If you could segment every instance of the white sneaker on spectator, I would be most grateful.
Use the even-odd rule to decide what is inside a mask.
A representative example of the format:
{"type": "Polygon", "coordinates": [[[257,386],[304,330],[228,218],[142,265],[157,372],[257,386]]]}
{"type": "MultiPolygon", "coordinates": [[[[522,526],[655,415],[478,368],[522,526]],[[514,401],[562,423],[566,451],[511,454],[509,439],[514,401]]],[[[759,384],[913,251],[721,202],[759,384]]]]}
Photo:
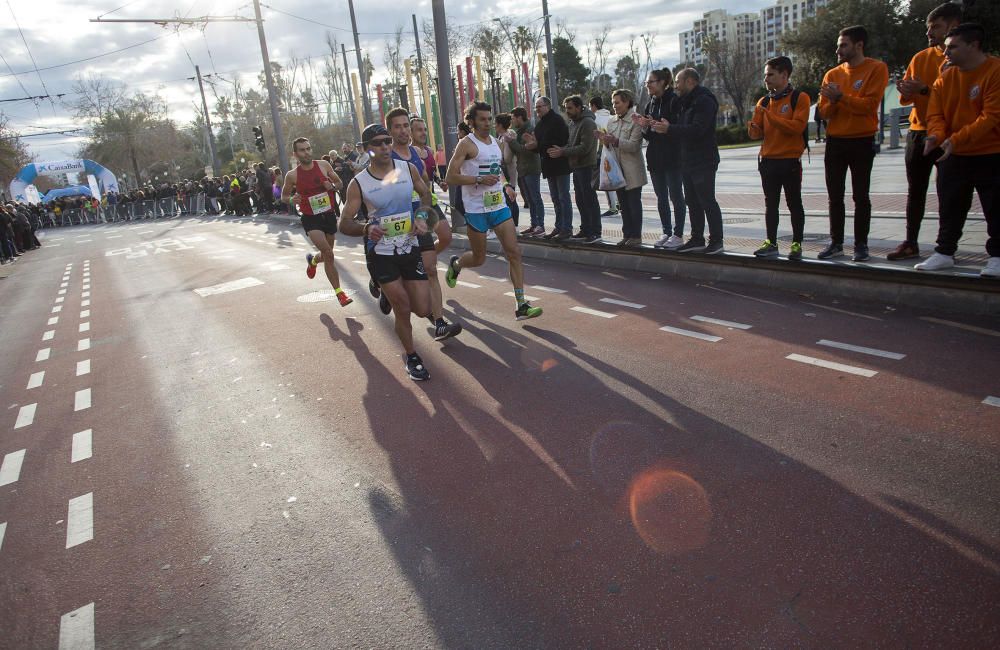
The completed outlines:
{"type": "Polygon", "coordinates": [[[954,260],[953,256],[946,255],[935,252],[926,260],[913,266],[916,270],[927,271],[933,271],[942,270],[954,267],[954,260]]]}
{"type": "Polygon", "coordinates": [[[669,240],[671,236],[670,234],[664,234],[653,244],[654,248],[660,248],[664,247],[669,240]]]}
{"type": "Polygon", "coordinates": [[[681,246],[684,242],[683,238],[676,235],[671,235],[665,242],[662,247],[669,250],[674,250],[681,246]]]}
{"type": "Polygon", "coordinates": [[[493,230],[489,230],[487,233],[487,237],[486,235],[487,240],[496,240],[497,238],[496,234],[493,230]]]}
{"type": "Polygon", "coordinates": [[[982,270],[980,274],[983,277],[1000,278],[1000,257],[990,257],[987,262],[986,266],[982,270]]]}

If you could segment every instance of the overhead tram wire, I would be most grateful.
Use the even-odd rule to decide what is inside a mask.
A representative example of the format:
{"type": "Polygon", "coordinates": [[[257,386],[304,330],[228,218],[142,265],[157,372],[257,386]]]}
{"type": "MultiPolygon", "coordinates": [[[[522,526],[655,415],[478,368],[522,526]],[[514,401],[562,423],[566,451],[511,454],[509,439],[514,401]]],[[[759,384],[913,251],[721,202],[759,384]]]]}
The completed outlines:
{"type": "MultiPolygon", "coordinates": [[[[44,93],[49,95],[46,85],[39,71],[37,64],[34,59],[28,44],[11,5],[9,0],[7,0],[7,5],[28,54],[33,66],[34,70],[38,77],[44,93]]],[[[55,117],[56,111],[54,102],[50,96],[49,101],[55,117]]]]}

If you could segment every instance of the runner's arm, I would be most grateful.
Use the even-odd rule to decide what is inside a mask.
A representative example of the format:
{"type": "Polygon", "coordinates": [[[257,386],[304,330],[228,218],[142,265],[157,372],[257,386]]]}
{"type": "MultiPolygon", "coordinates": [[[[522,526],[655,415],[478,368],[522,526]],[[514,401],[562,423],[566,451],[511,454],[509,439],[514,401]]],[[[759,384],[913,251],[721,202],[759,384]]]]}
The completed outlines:
{"type": "Polygon", "coordinates": [[[296,181],[295,170],[290,170],[285,176],[281,194],[280,202],[283,204],[288,204],[296,181]]]}
{"type": "Polygon", "coordinates": [[[467,144],[467,140],[463,139],[456,148],[452,158],[447,167],[445,180],[450,185],[472,185],[476,183],[475,177],[463,175],[460,172],[461,166],[469,156],[467,144]]]}
{"type": "Polygon", "coordinates": [[[343,182],[332,166],[324,160],[321,164],[325,165],[324,174],[333,184],[337,191],[343,190],[343,182]]]}
{"type": "Polygon", "coordinates": [[[339,230],[347,235],[359,237],[364,235],[367,224],[359,222],[355,219],[361,207],[362,201],[360,188],[357,182],[352,180],[347,189],[347,196],[345,204],[343,207],[338,225],[339,230]]]}
{"type": "Polygon", "coordinates": [[[426,173],[422,174],[418,174],[416,167],[412,163],[408,163],[409,169],[414,190],[420,197],[421,201],[420,210],[429,211],[432,205],[431,194],[427,184],[423,177],[426,173]]]}

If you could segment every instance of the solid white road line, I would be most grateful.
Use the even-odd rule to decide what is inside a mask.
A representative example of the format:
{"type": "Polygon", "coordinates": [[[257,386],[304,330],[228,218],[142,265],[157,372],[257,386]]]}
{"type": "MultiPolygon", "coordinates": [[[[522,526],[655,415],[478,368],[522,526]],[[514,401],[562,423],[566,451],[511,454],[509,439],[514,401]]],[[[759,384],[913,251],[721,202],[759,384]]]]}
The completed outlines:
{"type": "Polygon", "coordinates": [[[31,374],[26,389],[31,389],[36,388],[42,385],[44,380],[45,371],[40,371],[31,374]]]}
{"type": "Polygon", "coordinates": [[[87,310],[82,310],[80,313],[80,318],[82,319],[91,317],[90,316],[90,311],[89,309],[87,310]]]}
{"type": "Polygon", "coordinates": [[[1000,337],[1000,331],[998,331],[962,323],[933,317],[918,317],[922,320],[933,323],[945,325],[969,331],[992,336],[1000,337]]]}
{"type": "Polygon", "coordinates": [[[78,411],[87,409],[91,407],[91,388],[87,388],[76,391],[74,403],[74,411],[78,411]]]}
{"type": "Polygon", "coordinates": [[[552,293],[563,294],[568,292],[565,290],[539,285],[532,285],[532,288],[542,291],[552,293]]]}
{"type": "Polygon", "coordinates": [[[610,313],[592,309],[580,306],[575,306],[570,309],[577,312],[578,312],[600,317],[608,319],[615,318],[617,314],[610,313]]]}
{"type": "Polygon", "coordinates": [[[622,306],[634,309],[644,309],[647,305],[625,301],[609,298],[601,298],[599,301],[620,306],[622,306]]]}
{"type": "Polygon", "coordinates": [[[457,285],[469,288],[481,288],[481,285],[476,284],[463,281],[459,280],[455,280],[457,285]]]}
{"type": "Polygon", "coordinates": [[[35,361],[38,362],[48,360],[50,356],[51,348],[43,348],[38,351],[35,361]]]}
{"type": "Polygon", "coordinates": [[[7,524],[6,522],[0,522],[0,550],[2,550],[2,545],[5,534],[5,532],[7,524]]]}
{"type": "Polygon", "coordinates": [[[751,325],[744,324],[725,320],[718,319],[697,315],[690,317],[691,320],[708,323],[719,325],[735,329],[746,330],[751,329],[751,325]]]}
{"type": "Polygon", "coordinates": [[[252,277],[248,277],[237,280],[194,290],[196,294],[202,297],[230,292],[261,285],[265,284],[260,280],[252,277]]]}
{"type": "Polygon", "coordinates": [[[1000,407],[1000,397],[993,396],[989,396],[984,399],[982,403],[988,405],[996,407],[1000,407]]]}
{"type": "MultiPolygon", "coordinates": [[[[527,301],[532,302],[540,301],[541,298],[525,294],[523,298],[527,301]]],[[[505,292],[504,296],[515,297],[515,294],[512,292],[505,292]]]]}
{"type": "Polygon", "coordinates": [[[78,346],[77,351],[85,351],[90,349],[91,343],[90,338],[83,338],[78,341],[78,346]]]}
{"type": "Polygon", "coordinates": [[[79,324],[78,330],[80,333],[87,332],[90,330],[90,322],[84,322],[79,324]]]}
{"type": "Polygon", "coordinates": [[[19,410],[19,412],[14,427],[16,429],[31,425],[34,419],[37,406],[37,403],[23,405],[19,410]]]}
{"type": "Polygon", "coordinates": [[[71,499],[68,504],[67,525],[66,548],[70,548],[93,539],[93,492],[71,499]]]}
{"type": "Polygon", "coordinates": [[[91,367],[90,358],[82,361],[77,362],[76,376],[80,376],[85,375],[90,373],[91,367]]]}
{"type": "Polygon", "coordinates": [[[43,341],[52,340],[54,337],[55,331],[53,330],[49,330],[45,332],[44,331],[42,339],[43,341]]]}
{"type": "Polygon", "coordinates": [[[870,378],[876,375],[877,371],[842,364],[806,356],[797,354],[791,354],[785,357],[790,360],[847,373],[870,378]]]}
{"type": "Polygon", "coordinates": [[[898,353],[844,343],[823,339],[816,342],[818,345],[866,354],[889,359],[898,360],[905,358],[905,354],[898,353]]]}
{"type": "Polygon", "coordinates": [[[59,317],[50,317],[47,322],[47,325],[54,325],[58,323],[59,319],[59,317]]]}
{"type": "Polygon", "coordinates": [[[5,486],[18,481],[22,465],[26,450],[22,449],[17,451],[6,454],[0,467],[0,486],[5,486]]]}
{"type": "Polygon", "coordinates": [[[875,321],[882,321],[883,319],[873,316],[859,313],[835,307],[809,302],[803,301],[803,304],[835,312],[875,321]]]}
{"type": "Polygon", "coordinates": [[[74,463],[91,458],[92,454],[92,428],[73,434],[72,442],[71,463],[74,463]]]}
{"type": "Polygon", "coordinates": [[[60,313],[62,309],[62,305],[58,305],[53,307],[51,313],[60,313]]]}
{"type": "Polygon", "coordinates": [[[664,326],[660,328],[660,330],[714,343],[723,339],[721,337],[710,335],[699,332],[668,326],[664,326]]]}
{"type": "Polygon", "coordinates": [[[94,603],[90,603],[78,609],[63,615],[60,622],[59,650],[94,650],[95,646],[94,633],[94,603]]]}

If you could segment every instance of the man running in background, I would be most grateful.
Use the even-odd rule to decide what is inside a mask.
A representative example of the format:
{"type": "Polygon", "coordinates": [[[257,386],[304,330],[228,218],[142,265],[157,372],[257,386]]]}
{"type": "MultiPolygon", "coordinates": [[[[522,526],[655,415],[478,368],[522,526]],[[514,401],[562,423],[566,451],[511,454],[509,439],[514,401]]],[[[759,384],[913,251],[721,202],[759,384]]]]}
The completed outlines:
{"type": "Polygon", "coordinates": [[[427,232],[427,218],[430,205],[430,193],[413,164],[391,158],[392,138],[383,125],[374,124],[367,126],[362,134],[363,143],[370,154],[370,165],[356,176],[348,187],[347,198],[339,223],[340,230],[348,235],[364,237],[373,255],[373,271],[382,293],[390,301],[395,318],[395,331],[404,349],[404,362],[409,377],[417,382],[429,379],[429,374],[413,345],[411,313],[423,318],[430,313],[430,293],[417,238],[427,232]],[[354,220],[363,204],[367,209],[368,219],[364,224],[354,220]],[[415,190],[420,197],[420,206],[414,215],[411,196],[415,190]]]}
{"type": "Polygon", "coordinates": [[[506,205],[501,174],[502,154],[498,143],[490,133],[492,110],[489,104],[475,101],[466,111],[465,121],[474,131],[460,141],[449,164],[446,177],[448,183],[461,189],[466,212],[467,234],[472,249],[460,257],[452,255],[446,275],[448,286],[454,288],[461,269],[482,266],[486,257],[486,232],[493,229],[501,244],[508,262],[509,274],[514,290],[516,305],[515,317],[518,321],[542,315],[542,308],[533,307],[525,300],[522,258],[510,209],[506,205]]]}
{"type": "Polygon", "coordinates": [[[293,149],[298,165],[286,174],[281,195],[281,203],[288,203],[289,199],[299,208],[303,228],[314,245],[319,249],[319,254],[307,254],[307,276],[311,279],[315,277],[317,265],[322,262],[327,276],[342,307],[353,303],[340,286],[339,276],[334,261],[334,249],[337,226],[334,191],[342,187],[341,180],[327,161],[312,159],[312,148],[307,138],[299,137],[293,141],[293,149]]]}

